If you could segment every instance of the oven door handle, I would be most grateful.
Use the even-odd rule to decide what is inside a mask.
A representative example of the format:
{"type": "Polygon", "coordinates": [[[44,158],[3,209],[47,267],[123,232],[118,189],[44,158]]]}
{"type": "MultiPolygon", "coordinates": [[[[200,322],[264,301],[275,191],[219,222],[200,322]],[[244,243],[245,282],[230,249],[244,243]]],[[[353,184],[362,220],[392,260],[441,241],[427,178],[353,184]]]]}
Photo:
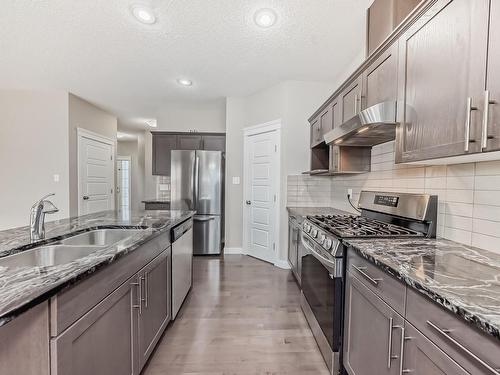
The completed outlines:
{"type": "Polygon", "coordinates": [[[304,247],[311,252],[312,255],[330,271],[334,276],[336,272],[336,263],[324,257],[315,250],[314,247],[309,244],[304,234],[302,234],[301,239],[301,241],[304,247]]]}

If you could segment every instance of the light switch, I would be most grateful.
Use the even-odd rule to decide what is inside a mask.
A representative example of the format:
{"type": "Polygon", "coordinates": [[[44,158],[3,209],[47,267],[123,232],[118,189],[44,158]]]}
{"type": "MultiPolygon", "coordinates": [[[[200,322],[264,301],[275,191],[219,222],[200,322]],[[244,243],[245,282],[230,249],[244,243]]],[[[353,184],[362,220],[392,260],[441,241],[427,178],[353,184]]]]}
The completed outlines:
{"type": "Polygon", "coordinates": [[[60,178],[60,175],[58,174],[54,174],[53,177],[54,182],[57,182],[55,183],[59,182],[60,178]]]}
{"type": "Polygon", "coordinates": [[[240,177],[233,177],[232,180],[232,184],[235,185],[239,185],[240,183],[240,177]]]}

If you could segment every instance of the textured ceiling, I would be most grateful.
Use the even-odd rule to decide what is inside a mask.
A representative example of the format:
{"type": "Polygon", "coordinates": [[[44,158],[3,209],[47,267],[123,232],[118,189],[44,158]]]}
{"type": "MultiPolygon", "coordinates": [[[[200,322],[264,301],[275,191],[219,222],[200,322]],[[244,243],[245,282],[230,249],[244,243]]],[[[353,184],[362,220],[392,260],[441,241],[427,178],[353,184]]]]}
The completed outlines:
{"type": "Polygon", "coordinates": [[[250,94],[284,80],[335,81],[358,54],[363,43],[365,30],[364,23],[365,11],[371,0],[154,0],[145,3],[153,6],[159,22],[151,26],[140,24],[131,16],[130,6],[145,1],[111,0],[2,0],[0,15],[0,88],[55,88],[68,90],[116,114],[122,123],[129,124],[142,117],[154,117],[164,107],[180,101],[205,102],[229,96],[241,96],[250,94]],[[264,6],[274,9],[278,15],[278,23],[270,29],[260,29],[253,22],[253,13],[264,6]],[[194,80],[194,86],[187,88],[181,87],[175,82],[180,76],[194,80]]]}

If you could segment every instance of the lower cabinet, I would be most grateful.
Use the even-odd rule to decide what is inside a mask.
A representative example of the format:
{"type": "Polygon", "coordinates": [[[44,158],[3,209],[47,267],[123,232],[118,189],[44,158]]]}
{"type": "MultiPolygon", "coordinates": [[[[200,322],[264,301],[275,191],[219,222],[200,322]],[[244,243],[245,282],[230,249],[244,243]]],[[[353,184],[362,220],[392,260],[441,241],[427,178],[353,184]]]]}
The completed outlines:
{"type": "Polygon", "coordinates": [[[371,291],[353,275],[347,272],[344,338],[344,366],[350,375],[400,374],[401,347],[404,322],[404,319],[371,291]]]}
{"type": "Polygon", "coordinates": [[[299,267],[298,242],[299,241],[300,229],[298,223],[294,219],[290,218],[289,220],[288,247],[288,260],[292,270],[292,271],[300,285],[300,275],[301,271],[299,267]]]}
{"type": "Polygon", "coordinates": [[[134,295],[132,282],[126,282],[81,318],[57,338],[52,339],[51,344],[52,362],[51,360],[52,375],[107,375],[111,374],[118,375],[129,375],[134,374],[134,369],[132,357],[132,340],[135,329],[134,325],[136,320],[132,318],[135,314],[134,307],[134,295]]]}
{"type": "Polygon", "coordinates": [[[170,283],[171,247],[169,247],[109,295],[61,334],[51,340],[51,375],[138,375],[148,360],[170,319],[171,288],[170,283]]]}
{"type": "Polygon", "coordinates": [[[410,323],[406,322],[405,331],[404,358],[403,373],[410,373],[414,375],[438,375],[447,374],[465,375],[470,374],[466,371],[415,328],[410,323]]]}
{"type": "Polygon", "coordinates": [[[138,311],[138,322],[137,339],[138,357],[137,362],[139,366],[138,374],[153,351],[165,328],[170,320],[170,302],[168,297],[170,294],[170,271],[169,273],[171,256],[165,251],[143,269],[139,273],[137,277],[138,285],[141,288],[140,293],[141,307],[138,311]]]}

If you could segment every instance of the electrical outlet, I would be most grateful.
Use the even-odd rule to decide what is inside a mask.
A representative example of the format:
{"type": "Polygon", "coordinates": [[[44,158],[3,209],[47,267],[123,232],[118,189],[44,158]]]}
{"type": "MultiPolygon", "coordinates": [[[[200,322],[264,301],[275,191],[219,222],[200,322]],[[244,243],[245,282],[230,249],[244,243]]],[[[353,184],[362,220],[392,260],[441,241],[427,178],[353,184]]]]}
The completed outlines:
{"type": "Polygon", "coordinates": [[[347,192],[347,196],[348,194],[349,199],[351,199],[353,195],[353,189],[348,189],[347,192]]]}
{"type": "Polygon", "coordinates": [[[60,175],[58,174],[54,174],[53,177],[54,182],[56,182],[56,183],[60,181],[60,175]]]}
{"type": "Polygon", "coordinates": [[[232,177],[232,184],[235,185],[239,185],[240,183],[240,177],[232,177]]]}

